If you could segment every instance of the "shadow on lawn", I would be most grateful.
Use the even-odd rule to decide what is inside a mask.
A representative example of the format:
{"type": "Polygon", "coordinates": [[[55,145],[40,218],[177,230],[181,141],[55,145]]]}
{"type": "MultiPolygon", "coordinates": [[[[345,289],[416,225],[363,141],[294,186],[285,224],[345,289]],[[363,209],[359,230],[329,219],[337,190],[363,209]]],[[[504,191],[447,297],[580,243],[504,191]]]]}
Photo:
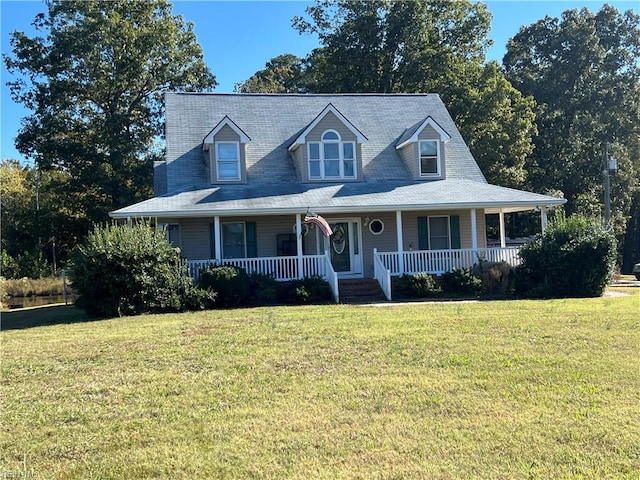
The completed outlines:
{"type": "Polygon", "coordinates": [[[88,314],[82,310],[72,305],[49,305],[40,307],[22,309],[2,312],[0,315],[0,330],[5,331],[31,328],[51,325],[68,324],[83,322],[94,321],[99,319],[88,314]]]}

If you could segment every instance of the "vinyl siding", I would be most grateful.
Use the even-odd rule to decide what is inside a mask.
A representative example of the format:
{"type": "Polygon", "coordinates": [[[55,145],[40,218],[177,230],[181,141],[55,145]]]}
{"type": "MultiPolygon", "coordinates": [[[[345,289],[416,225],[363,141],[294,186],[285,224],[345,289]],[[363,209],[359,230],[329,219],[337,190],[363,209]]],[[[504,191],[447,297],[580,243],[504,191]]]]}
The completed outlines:
{"type": "Polygon", "coordinates": [[[211,258],[210,229],[209,225],[213,220],[207,221],[203,219],[182,219],[179,223],[181,243],[181,252],[182,256],[190,260],[199,260],[211,258]]]}
{"type": "MultiPolygon", "coordinates": [[[[367,213],[339,216],[343,218],[360,218],[361,232],[363,275],[368,278],[373,277],[373,252],[374,248],[381,252],[398,252],[396,216],[395,212],[367,212],[367,213]],[[376,236],[363,223],[368,216],[370,222],[377,219],[384,223],[384,231],[376,236]]],[[[255,222],[257,230],[257,253],[259,257],[277,257],[277,234],[291,234],[296,221],[294,216],[246,217],[245,216],[221,217],[220,223],[245,222],[255,222]]],[[[182,255],[190,260],[210,259],[210,225],[215,220],[211,219],[188,219],[164,221],[160,219],[159,223],[179,223],[180,233],[182,255]]],[[[446,211],[402,212],[403,234],[403,247],[405,251],[418,250],[417,218],[421,216],[435,216],[458,215],[460,220],[461,249],[471,248],[471,224],[470,213],[467,209],[446,211]]],[[[307,235],[303,237],[305,255],[314,255],[322,252],[323,239],[317,228],[312,227],[307,235]]],[[[478,234],[478,248],[486,248],[486,242],[484,212],[476,211],[478,234]]],[[[326,218],[331,222],[331,217],[326,218]]]]}

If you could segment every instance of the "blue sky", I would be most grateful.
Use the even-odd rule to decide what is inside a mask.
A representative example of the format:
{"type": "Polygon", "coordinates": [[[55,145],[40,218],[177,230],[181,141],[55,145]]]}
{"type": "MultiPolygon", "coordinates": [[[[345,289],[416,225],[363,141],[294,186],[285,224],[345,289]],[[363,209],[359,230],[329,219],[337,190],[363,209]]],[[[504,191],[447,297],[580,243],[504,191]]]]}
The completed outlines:
{"type": "MultiPolygon", "coordinates": [[[[195,31],[204,53],[205,60],[219,82],[216,92],[232,92],[235,83],[245,80],[256,71],[263,68],[266,61],[275,56],[284,53],[292,53],[302,57],[318,44],[315,36],[301,36],[291,26],[291,19],[297,15],[304,15],[305,8],[311,2],[295,1],[178,1],[174,2],[174,14],[181,14],[195,25],[195,31]]],[[[507,40],[516,34],[520,26],[530,24],[548,15],[558,17],[567,9],[587,7],[591,11],[598,11],[604,3],[609,3],[621,11],[631,9],[640,14],[640,0],[602,1],[566,0],[538,1],[486,1],[493,18],[491,34],[494,44],[488,53],[488,58],[501,61],[505,51],[507,40]]],[[[44,3],[39,1],[2,1],[0,3],[0,20],[1,48],[3,55],[11,52],[9,41],[11,31],[18,30],[32,36],[36,33],[31,24],[36,14],[46,10],[44,3]]],[[[22,159],[14,148],[13,141],[20,126],[20,120],[30,112],[12,101],[5,83],[13,78],[5,70],[3,62],[0,77],[2,83],[1,96],[1,132],[0,157],[22,159]]]]}

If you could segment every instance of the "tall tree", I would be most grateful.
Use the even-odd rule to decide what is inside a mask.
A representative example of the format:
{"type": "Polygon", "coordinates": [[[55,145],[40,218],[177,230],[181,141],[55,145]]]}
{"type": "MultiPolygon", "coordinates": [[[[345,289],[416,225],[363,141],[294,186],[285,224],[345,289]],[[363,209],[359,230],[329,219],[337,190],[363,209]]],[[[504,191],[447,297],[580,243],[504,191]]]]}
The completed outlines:
{"type": "Polygon", "coordinates": [[[33,24],[42,35],[30,38],[20,31],[11,34],[13,55],[3,57],[9,71],[20,75],[17,81],[9,82],[13,98],[31,110],[32,114],[25,119],[15,142],[19,152],[34,160],[40,169],[60,169],[70,177],[66,187],[70,196],[82,201],[81,212],[74,212],[74,216],[87,217],[96,222],[106,220],[108,211],[149,196],[151,189],[152,160],[163,151],[156,143],[162,137],[163,95],[164,90],[209,90],[216,85],[215,78],[206,66],[191,24],[172,14],[171,4],[164,0],[89,0],[75,1],[49,0],[47,13],[38,14],[33,24]]]}
{"type": "Polygon", "coordinates": [[[265,69],[258,71],[245,81],[235,84],[234,91],[241,93],[305,93],[306,89],[304,85],[305,81],[305,69],[304,60],[292,54],[287,53],[275,57],[269,60],[265,65],[265,69]]]}
{"type": "MultiPolygon", "coordinates": [[[[565,11],[560,18],[548,17],[521,29],[510,42],[503,62],[508,79],[526,95],[536,98],[538,134],[535,138],[535,150],[527,166],[531,186],[537,190],[553,189],[562,191],[568,200],[568,212],[602,213],[604,154],[605,148],[618,159],[618,170],[613,176],[612,195],[616,231],[619,235],[625,231],[625,225],[638,225],[627,217],[640,215],[640,203],[631,201],[640,186],[640,16],[630,11],[621,13],[606,4],[598,13],[592,13],[586,9],[565,11]]],[[[629,253],[626,260],[627,265],[633,253],[629,253]]]]}
{"type": "Polygon", "coordinates": [[[484,65],[485,51],[490,44],[487,34],[490,28],[490,16],[484,4],[467,1],[435,2],[419,0],[413,2],[333,0],[322,0],[307,9],[311,21],[298,17],[292,21],[300,33],[316,33],[322,44],[305,58],[302,67],[289,68],[283,77],[280,64],[272,61],[287,56],[277,57],[240,86],[240,90],[253,92],[296,91],[319,93],[379,92],[394,93],[437,92],[447,105],[485,174],[491,182],[509,186],[521,186],[525,177],[524,160],[532,151],[531,135],[535,132],[532,100],[525,98],[508,82],[497,64],[484,65]]]}

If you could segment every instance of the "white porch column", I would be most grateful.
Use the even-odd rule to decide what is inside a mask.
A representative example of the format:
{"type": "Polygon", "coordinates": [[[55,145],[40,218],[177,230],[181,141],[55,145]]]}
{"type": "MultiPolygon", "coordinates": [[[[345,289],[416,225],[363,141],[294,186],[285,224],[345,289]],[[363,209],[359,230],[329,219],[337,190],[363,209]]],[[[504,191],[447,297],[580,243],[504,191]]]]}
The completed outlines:
{"type": "Polygon", "coordinates": [[[222,244],[221,235],[220,216],[214,216],[214,239],[215,255],[215,259],[219,262],[222,258],[222,244]]]}
{"type": "Polygon", "coordinates": [[[398,260],[399,276],[404,274],[403,239],[402,216],[401,211],[396,211],[397,238],[398,250],[398,260]]]}
{"type": "Polygon", "coordinates": [[[296,214],[295,218],[296,220],[296,231],[297,253],[298,274],[298,278],[304,278],[303,249],[303,241],[302,243],[303,234],[302,229],[301,214],[296,214]]]}
{"type": "Polygon", "coordinates": [[[478,246],[477,222],[476,213],[476,209],[471,209],[470,213],[471,227],[471,233],[472,239],[471,237],[472,249],[477,252],[478,246]]]}
{"type": "Polygon", "coordinates": [[[505,224],[504,219],[504,212],[500,210],[499,215],[499,226],[500,240],[500,244],[501,248],[505,248],[506,246],[505,224]]]}
{"type": "Polygon", "coordinates": [[[540,208],[541,216],[541,224],[542,232],[544,232],[546,228],[548,221],[547,214],[548,208],[546,207],[542,207],[540,208]]]}

